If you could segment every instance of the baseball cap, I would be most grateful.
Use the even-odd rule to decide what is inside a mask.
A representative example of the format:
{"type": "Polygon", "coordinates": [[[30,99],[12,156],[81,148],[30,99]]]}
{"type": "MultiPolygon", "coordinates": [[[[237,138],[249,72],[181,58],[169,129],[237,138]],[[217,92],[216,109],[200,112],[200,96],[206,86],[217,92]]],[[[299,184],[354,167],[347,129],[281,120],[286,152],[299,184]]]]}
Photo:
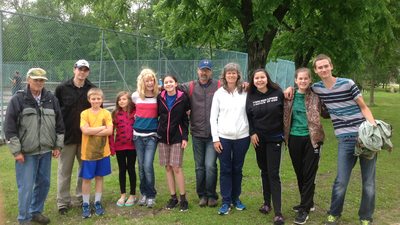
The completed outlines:
{"type": "Polygon", "coordinates": [[[27,73],[27,77],[31,78],[32,79],[42,79],[49,80],[46,77],[46,73],[43,69],[39,68],[31,68],[27,73]]]}
{"type": "Polygon", "coordinates": [[[200,62],[198,67],[200,70],[204,68],[209,68],[207,69],[212,70],[212,64],[210,60],[206,59],[205,59],[200,62]]]}
{"type": "Polygon", "coordinates": [[[80,59],[82,60],[78,60],[75,64],[74,68],[81,68],[82,66],[86,66],[89,70],[90,68],[89,69],[89,64],[86,60],[80,59]]]}

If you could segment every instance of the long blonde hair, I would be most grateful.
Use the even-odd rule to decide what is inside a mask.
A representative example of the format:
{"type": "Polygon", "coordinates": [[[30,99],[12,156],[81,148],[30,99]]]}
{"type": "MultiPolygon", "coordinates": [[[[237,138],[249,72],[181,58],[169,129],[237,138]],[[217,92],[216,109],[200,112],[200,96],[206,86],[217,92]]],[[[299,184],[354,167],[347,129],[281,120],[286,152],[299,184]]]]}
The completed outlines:
{"type": "Polygon", "coordinates": [[[139,95],[142,100],[145,100],[145,89],[146,91],[145,83],[145,79],[146,81],[149,77],[150,78],[154,80],[153,98],[157,98],[158,92],[159,92],[158,88],[158,84],[156,76],[154,72],[150,69],[143,69],[137,79],[137,91],[139,95]]]}
{"type": "Polygon", "coordinates": [[[120,107],[118,103],[120,99],[122,96],[126,96],[128,100],[128,104],[127,108],[128,118],[130,118],[130,114],[135,107],[135,106],[132,101],[131,95],[129,92],[125,91],[120,91],[122,92],[119,92],[116,98],[116,103],[115,107],[112,112],[112,120],[117,120],[117,115],[119,111],[123,110],[122,107],[120,107]]]}

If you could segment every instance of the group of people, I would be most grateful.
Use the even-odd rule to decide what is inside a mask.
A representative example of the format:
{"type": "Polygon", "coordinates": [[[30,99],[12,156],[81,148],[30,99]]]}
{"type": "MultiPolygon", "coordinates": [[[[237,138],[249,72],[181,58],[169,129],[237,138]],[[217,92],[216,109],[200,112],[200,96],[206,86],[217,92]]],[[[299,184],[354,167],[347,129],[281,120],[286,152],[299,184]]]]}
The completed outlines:
{"type": "MultiPolygon", "coordinates": [[[[79,163],[76,196],[81,204],[83,218],[91,217],[92,209],[98,216],[104,213],[101,201],[103,186],[103,177],[111,173],[110,156],[116,155],[119,169],[119,179],[121,196],[115,203],[119,206],[131,206],[135,204],[152,208],[156,203],[156,190],[153,164],[157,146],[160,166],[164,166],[171,197],[165,209],[172,210],[179,205],[179,211],[188,211],[184,174],[182,169],[184,150],[187,146],[189,126],[191,131],[196,178],[196,191],[199,198],[199,206],[217,207],[218,203],[217,184],[217,157],[220,165],[220,193],[222,200],[218,215],[228,214],[232,206],[239,210],[247,209],[240,199],[244,160],[250,144],[254,146],[262,183],[263,203],[259,210],[263,215],[274,211],[274,224],[285,224],[282,212],[282,188],[280,172],[285,141],[297,177],[301,203],[292,208],[298,213],[294,223],[305,224],[309,214],[314,208],[315,183],[323,142],[325,138],[320,117],[331,118],[339,141],[338,152],[338,172],[333,186],[331,204],[326,225],[336,225],[343,210],[344,198],[352,169],[358,158],[354,153],[359,125],[366,120],[376,125],[371,112],[365,104],[360,92],[352,80],[332,76],[333,64],[327,55],[317,55],[314,60],[314,71],[323,80],[311,85],[311,71],[305,67],[295,71],[296,88],[289,88],[284,92],[273,82],[265,69],[254,70],[249,77],[249,82],[243,82],[243,76],[238,63],[228,63],[224,68],[219,80],[212,78],[212,62],[206,59],[201,61],[197,69],[199,79],[180,84],[175,76],[168,74],[162,78],[162,84],[158,83],[156,75],[151,69],[143,69],[137,79],[137,90],[133,93],[121,92],[117,95],[115,108],[111,113],[102,108],[103,92],[87,79],[90,71],[89,63],[85,60],[77,61],[73,69],[75,77],[58,85],[53,95],[44,88],[47,73],[38,67],[28,71],[26,89],[16,94],[8,104],[5,128],[6,137],[9,141],[9,149],[14,156],[18,190],[19,212],[18,219],[21,224],[30,224],[30,220],[46,224],[51,221],[42,215],[44,204],[50,185],[51,156],[58,158],[57,203],[59,213],[64,214],[70,209],[71,199],[70,192],[71,178],[75,157],[79,163]],[[136,175],[135,166],[136,156],[138,160],[140,198],[136,198],[136,175]],[[95,200],[90,204],[91,179],[95,179],[95,200]],[[126,193],[126,174],[128,170],[130,185],[130,194],[126,193]],[[179,196],[175,193],[178,186],[179,196]]],[[[363,185],[362,198],[359,213],[361,224],[371,224],[375,205],[375,156],[372,160],[360,157],[363,185]]]]}

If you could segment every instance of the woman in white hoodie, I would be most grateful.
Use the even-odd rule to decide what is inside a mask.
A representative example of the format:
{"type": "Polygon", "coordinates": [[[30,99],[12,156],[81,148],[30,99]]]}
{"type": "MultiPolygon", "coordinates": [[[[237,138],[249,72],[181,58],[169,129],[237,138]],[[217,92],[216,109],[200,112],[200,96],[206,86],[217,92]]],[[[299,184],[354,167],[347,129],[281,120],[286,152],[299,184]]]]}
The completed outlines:
{"type": "Polygon", "coordinates": [[[214,95],[211,109],[210,120],[212,135],[215,149],[218,153],[218,157],[220,162],[220,190],[222,198],[222,205],[219,211],[219,215],[228,214],[231,203],[235,206],[237,210],[243,210],[247,208],[238,200],[241,193],[242,173],[242,169],[247,151],[250,143],[249,130],[249,125],[246,113],[246,100],[247,94],[242,87],[242,76],[239,65],[235,63],[229,63],[224,67],[223,72],[220,78],[222,88],[216,91],[214,95]]]}

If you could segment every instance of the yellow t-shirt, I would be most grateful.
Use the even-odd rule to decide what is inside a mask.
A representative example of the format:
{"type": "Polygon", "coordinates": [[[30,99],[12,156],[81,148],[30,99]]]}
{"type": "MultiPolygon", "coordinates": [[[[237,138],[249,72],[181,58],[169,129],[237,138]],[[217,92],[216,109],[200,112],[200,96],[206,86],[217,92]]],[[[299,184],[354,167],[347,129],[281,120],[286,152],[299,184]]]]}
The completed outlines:
{"type": "MultiPolygon", "coordinates": [[[[94,161],[102,159],[110,155],[110,150],[108,136],[102,136],[86,135],[82,134],[81,157],[82,160],[90,161],[94,161]]],[[[90,108],[83,111],[81,115],[80,127],[83,127],[87,122],[90,127],[111,126],[113,125],[111,116],[110,112],[106,110],[101,108],[97,114],[91,112],[90,108]]]]}

